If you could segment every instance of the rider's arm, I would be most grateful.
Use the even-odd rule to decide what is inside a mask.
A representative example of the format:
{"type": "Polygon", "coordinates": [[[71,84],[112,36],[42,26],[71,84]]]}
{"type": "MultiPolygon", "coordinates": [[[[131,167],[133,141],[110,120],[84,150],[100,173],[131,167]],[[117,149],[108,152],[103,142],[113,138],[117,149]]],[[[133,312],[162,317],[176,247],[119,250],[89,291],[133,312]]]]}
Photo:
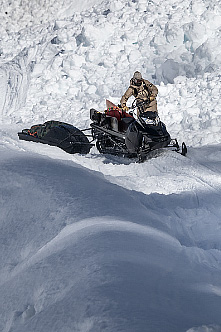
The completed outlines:
{"type": "Polygon", "coordinates": [[[121,106],[124,107],[126,106],[126,103],[129,98],[133,95],[133,90],[130,86],[126,91],[122,97],[120,101],[121,106]]]}
{"type": "Polygon", "coordinates": [[[155,99],[158,93],[158,90],[156,86],[147,80],[144,80],[145,83],[148,89],[150,96],[154,97],[155,99]]]}

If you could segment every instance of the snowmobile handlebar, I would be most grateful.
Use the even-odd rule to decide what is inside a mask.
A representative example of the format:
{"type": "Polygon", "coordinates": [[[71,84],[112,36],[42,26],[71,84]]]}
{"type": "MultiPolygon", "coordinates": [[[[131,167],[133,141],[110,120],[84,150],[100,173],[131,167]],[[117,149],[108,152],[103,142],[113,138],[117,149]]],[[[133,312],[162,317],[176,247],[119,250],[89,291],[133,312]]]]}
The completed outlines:
{"type": "MultiPolygon", "coordinates": [[[[134,100],[131,106],[127,108],[130,109],[135,109],[136,107],[140,108],[144,106],[144,105],[148,105],[150,102],[149,96],[147,100],[140,100],[134,99],[134,100]]],[[[123,108],[120,103],[119,105],[118,103],[118,107],[121,108],[123,108]]]]}
{"type": "Polygon", "coordinates": [[[149,96],[147,100],[139,100],[135,99],[132,104],[131,108],[133,109],[137,107],[137,108],[142,109],[143,107],[144,106],[149,104],[150,102],[149,96]]]}
{"type": "Polygon", "coordinates": [[[144,113],[145,111],[144,107],[149,105],[150,101],[149,98],[146,100],[139,100],[135,99],[132,104],[131,107],[128,108],[133,111],[130,111],[133,113],[135,108],[139,108],[138,109],[140,113],[144,113]]]}
{"type": "MultiPolygon", "coordinates": [[[[149,96],[147,100],[145,100],[135,99],[130,107],[128,107],[128,110],[132,110],[129,113],[129,114],[132,113],[131,115],[133,115],[135,107],[136,108],[138,108],[140,113],[146,112],[145,111],[144,107],[149,105],[150,101],[149,96]]],[[[124,108],[119,104],[118,107],[120,108],[124,108]]]]}

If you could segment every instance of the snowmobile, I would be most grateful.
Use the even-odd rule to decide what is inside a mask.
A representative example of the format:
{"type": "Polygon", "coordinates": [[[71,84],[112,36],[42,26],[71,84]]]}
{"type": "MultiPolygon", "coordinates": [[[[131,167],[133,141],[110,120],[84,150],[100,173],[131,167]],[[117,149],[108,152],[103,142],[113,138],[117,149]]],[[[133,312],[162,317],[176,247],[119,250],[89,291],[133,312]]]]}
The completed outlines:
{"type": "Polygon", "coordinates": [[[156,150],[163,148],[171,148],[185,156],[187,152],[186,144],[183,141],[181,151],[177,139],[171,139],[170,135],[167,131],[164,123],[160,121],[159,115],[155,112],[146,111],[146,102],[134,100],[129,114],[123,111],[121,107],[115,105],[107,100],[107,110],[102,113],[94,109],[90,109],[91,128],[80,130],[72,125],[62,122],[52,120],[41,124],[32,126],[30,129],[24,129],[18,133],[19,139],[28,141],[32,141],[59,147],[68,153],[72,154],[76,153],[85,154],[89,153],[94,141],[99,152],[105,154],[109,154],[133,158],[138,158],[139,163],[144,161],[150,152],[156,150]],[[91,130],[91,134],[88,135],[83,132],[91,130]],[[136,109],[138,114],[137,119],[134,114],[136,109]],[[88,137],[92,138],[90,142],[88,137]]]}
{"type": "Polygon", "coordinates": [[[134,100],[131,109],[132,111],[128,114],[123,112],[122,109],[107,101],[107,106],[112,106],[107,109],[114,111],[116,116],[117,111],[121,113],[120,117],[119,119],[110,112],[101,113],[92,108],[90,111],[90,117],[93,122],[91,123],[93,140],[96,140],[96,147],[100,153],[119,155],[131,158],[132,157],[136,157],[141,162],[145,160],[147,156],[151,151],[163,148],[171,148],[175,151],[180,153],[185,156],[187,152],[186,143],[182,142],[181,151],[177,139],[171,139],[170,134],[167,132],[165,124],[160,120],[159,116],[156,112],[146,111],[147,101],[134,100]],[[137,119],[135,118],[134,113],[135,108],[137,112],[137,119]]]}

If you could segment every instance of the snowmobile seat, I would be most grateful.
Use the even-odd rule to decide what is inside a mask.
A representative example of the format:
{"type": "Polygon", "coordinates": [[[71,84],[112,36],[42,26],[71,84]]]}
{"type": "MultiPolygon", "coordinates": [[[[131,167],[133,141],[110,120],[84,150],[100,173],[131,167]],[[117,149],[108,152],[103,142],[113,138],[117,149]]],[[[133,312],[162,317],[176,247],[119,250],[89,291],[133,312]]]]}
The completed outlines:
{"type": "Polygon", "coordinates": [[[107,116],[114,117],[119,121],[121,120],[122,116],[122,111],[119,107],[115,106],[115,107],[108,108],[105,112],[107,116]]]}

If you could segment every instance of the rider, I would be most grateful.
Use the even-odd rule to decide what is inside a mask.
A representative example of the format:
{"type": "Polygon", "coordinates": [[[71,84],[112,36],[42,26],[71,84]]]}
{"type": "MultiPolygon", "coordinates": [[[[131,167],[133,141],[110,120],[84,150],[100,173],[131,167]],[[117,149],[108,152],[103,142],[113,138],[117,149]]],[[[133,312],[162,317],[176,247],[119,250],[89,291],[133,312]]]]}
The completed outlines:
{"type": "Polygon", "coordinates": [[[133,95],[137,101],[147,101],[147,102],[144,106],[144,110],[147,111],[157,112],[157,104],[156,97],[158,93],[158,91],[157,87],[147,80],[143,79],[141,73],[138,71],[136,71],[133,76],[133,77],[130,81],[130,85],[122,97],[120,101],[121,106],[124,111],[128,111],[129,109],[126,105],[127,100],[133,95]]]}

